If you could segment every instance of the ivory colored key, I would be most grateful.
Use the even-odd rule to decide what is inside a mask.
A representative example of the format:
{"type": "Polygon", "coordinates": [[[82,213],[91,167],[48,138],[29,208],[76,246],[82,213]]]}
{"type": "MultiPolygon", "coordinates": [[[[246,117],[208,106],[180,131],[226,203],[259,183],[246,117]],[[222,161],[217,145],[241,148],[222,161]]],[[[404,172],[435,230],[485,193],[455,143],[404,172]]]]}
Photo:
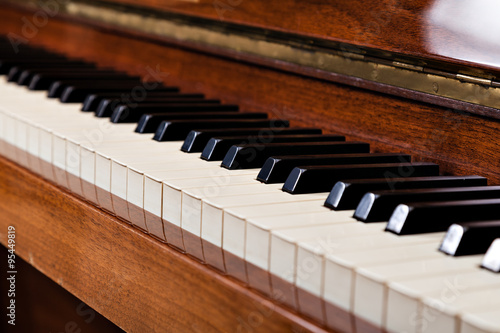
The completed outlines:
{"type": "Polygon", "coordinates": [[[484,268],[496,273],[500,272],[500,239],[497,239],[492,242],[482,261],[481,266],[484,268]]]}
{"type": "MultiPolygon", "coordinates": [[[[268,295],[272,295],[272,290],[269,273],[270,247],[271,232],[274,230],[324,225],[332,226],[338,224],[349,223],[347,235],[352,234],[359,230],[369,230],[365,228],[363,229],[351,218],[352,212],[333,213],[325,210],[319,211],[311,211],[307,213],[303,212],[297,213],[289,212],[278,215],[254,216],[248,216],[244,222],[245,240],[244,258],[246,262],[246,267],[248,274],[248,281],[251,286],[268,295]]],[[[305,199],[308,197],[313,197],[316,195],[304,195],[305,199]]],[[[338,233],[345,229],[339,228],[338,233]]],[[[240,208],[236,206],[233,210],[240,208]]],[[[292,298],[288,297],[288,301],[292,298]]]]}
{"type": "Polygon", "coordinates": [[[223,230],[222,234],[223,238],[222,245],[225,255],[225,264],[227,273],[241,280],[246,282],[245,265],[244,261],[245,255],[246,223],[246,218],[256,217],[290,215],[307,212],[321,212],[327,209],[322,204],[323,198],[316,200],[311,200],[292,202],[286,202],[260,205],[256,207],[238,207],[225,209],[223,216],[223,230]]]}
{"type": "Polygon", "coordinates": [[[386,313],[384,307],[387,301],[387,283],[396,280],[424,277],[445,273],[451,274],[462,271],[474,269],[480,260],[479,256],[472,256],[456,258],[452,258],[442,255],[436,251],[435,242],[422,247],[421,252],[407,257],[399,262],[382,262],[378,264],[376,259],[370,262],[362,263],[356,270],[354,288],[354,313],[358,316],[373,323],[377,326],[384,325],[386,313]],[[376,304],[380,305],[377,307],[373,306],[376,304]]]}
{"type": "MultiPolygon", "coordinates": [[[[203,246],[206,263],[211,265],[223,271],[225,270],[222,255],[219,248],[222,248],[222,241],[224,217],[224,210],[232,208],[236,210],[240,208],[253,207],[257,210],[260,205],[275,203],[295,202],[304,201],[311,201],[323,198],[325,194],[317,194],[295,197],[279,191],[273,193],[260,194],[251,194],[234,197],[229,196],[205,198],[202,203],[201,230],[201,236],[204,246],[203,246]]],[[[256,177],[253,173],[251,177],[256,177]]]]}
{"type": "MultiPolygon", "coordinates": [[[[424,312],[421,300],[428,297],[437,297],[439,302],[445,307],[447,303],[451,305],[464,293],[472,292],[483,289],[494,289],[500,286],[500,282],[495,274],[479,269],[474,265],[466,265],[463,269],[456,265],[457,261],[449,257],[443,267],[447,267],[451,264],[455,264],[449,271],[419,276],[392,278],[390,282],[387,284],[388,288],[386,304],[386,311],[385,328],[391,332],[418,332],[425,331],[432,321],[436,320],[436,313],[432,312],[424,312]]],[[[480,259],[475,255],[475,260],[480,259]]]]}
{"type": "MultiPolygon", "coordinates": [[[[270,270],[281,281],[296,283],[297,287],[304,288],[305,292],[299,295],[299,305],[311,304],[307,311],[312,316],[322,305],[318,299],[321,295],[324,255],[334,256],[335,259],[345,257],[339,260],[341,273],[344,278],[335,280],[335,284],[328,286],[334,289],[329,292],[341,294],[352,288],[353,268],[362,263],[403,260],[412,257],[424,257],[437,251],[433,247],[431,251],[428,246],[422,246],[419,241],[409,242],[416,245],[408,245],[397,237],[389,237],[381,231],[383,227],[383,223],[375,223],[366,230],[371,231],[374,237],[383,237],[387,243],[387,247],[380,247],[380,243],[373,245],[373,243],[364,241],[359,243],[357,249],[345,252],[343,248],[333,246],[338,239],[334,232],[330,233],[323,229],[317,228],[303,228],[278,230],[272,231],[270,270]],[[309,262],[317,268],[308,274],[299,276],[302,262],[309,262]],[[394,250],[395,246],[399,250],[394,250]]],[[[438,240],[434,237],[428,235],[428,238],[421,238],[423,243],[427,242],[435,244],[438,240]]],[[[319,321],[323,319],[316,316],[319,321]]]]}
{"type": "MultiPolygon", "coordinates": [[[[141,152],[148,155],[153,152],[153,157],[156,157],[154,153],[154,149],[160,149],[160,151],[168,152],[168,148],[173,149],[177,152],[178,146],[173,143],[161,145],[153,141],[149,140],[142,142],[135,142],[128,144],[126,148],[122,148],[125,156],[130,156],[130,160],[120,156],[120,149],[114,147],[122,145],[118,143],[111,143],[107,145],[103,144],[99,145],[99,153],[95,156],[96,174],[96,188],[100,205],[111,212],[116,213],[113,208],[111,196],[113,192],[111,185],[114,184],[128,183],[126,197],[128,201],[140,210],[143,206],[143,172],[139,170],[135,170],[132,172],[124,170],[127,165],[130,168],[134,166],[133,162],[142,158],[141,152]],[[122,171],[121,176],[115,175],[113,183],[111,170],[113,161],[118,162],[114,164],[116,171],[121,167],[122,171]],[[140,187],[136,189],[136,185],[131,185],[130,182],[137,177],[140,187]],[[128,161],[132,161],[130,165],[128,161]]],[[[144,229],[143,217],[138,225],[144,229]]],[[[184,159],[193,157],[180,153],[184,159]]],[[[168,162],[168,155],[165,156],[165,162],[168,162]]],[[[133,222],[136,220],[129,215],[133,222]]],[[[118,195],[121,199],[124,195],[118,195]]],[[[162,165],[168,165],[163,162],[162,165]]],[[[165,166],[161,168],[167,169],[165,166]]],[[[120,214],[126,216],[127,214],[120,214]]]]}
{"type": "Polygon", "coordinates": [[[182,213],[183,219],[187,216],[189,216],[197,221],[201,221],[201,209],[202,199],[218,196],[229,196],[246,194],[257,193],[271,193],[278,190],[278,186],[263,186],[257,182],[255,182],[245,185],[231,185],[218,188],[214,191],[208,191],[203,188],[199,188],[183,189],[182,200],[182,213]]]}
{"type": "Polygon", "coordinates": [[[434,315],[434,320],[428,322],[425,332],[434,333],[458,331],[459,328],[457,324],[460,316],[465,314],[469,311],[487,311],[493,308],[498,308],[500,305],[500,286],[497,285],[491,288],[487,288],[480,290],[467,290],[460,294],[450,301],[450,299],[442,299],[442,295],[435,295],[432,297],[424,297],[423,302],[424,303],[423,310],[424,313],[430,313],[434,315]]]}
{"type": "Polygon", "coordinates": [[[460,333],[497,333],[500,326],[500,309],[483,309],[475,311],[470,310],[460,316],[460,333]]]}
{"type": "MultiPolygon", "coordinates": [[[[358,273],[361,268],[378,263],[403,261],[407,262],[412,260],[428,258],[439,254],[435,248],[436,237],[421,244],[406,244],[397,250],[386,248],[382,244],[370,250],[364,249],[357,250],[349,253],[335,253],[335,248],[331,246],[325,247],[322,243],[329,239],[319,235],[318,239],[300,242],[297,254],[297,262],[304,262],[310,258],[315,258],[318,264],[318,274],[311,274],[304,276],[297,275],[296,285],[310,294],[318,296],[322,291],[327,280],[322,279],[323,274],[322,270],[323,255],[328,255],[330,260],[343,265],[350,262],[351,268],[355,268],[355,284],[351,285],[353,280],[345,281],[335,279],[333,288],[339,289],[352,287],[354,300],[354,305],[353,309],[354,313],[364,319],[373,323],[377,326],[381,325],[382,316],[378,317],[378,310],[380,307],[373,309],[373,304],[383,304],[383,299],[377,298],[379,285],[376,285],[377,288],[371,289],[372,285],[360,279],[358,273]],[[368,298],[372,308],[365,304],[359,304],[361,298],[368,298]]],[[[309,295],[306,293],[302,296],[298,294],[299,304],[308,304],[309,295]]],[[[415,266],[420,267],[417,262],[415,266]]],[[[390,244],[389,239],[386,243],[390,244]]]]}
{"type": "MultiPolygon", "coordinates": [[[[163,229],[162,212],[162,201],[163,189],[162,180],[146,173],[144,181],[144,207],[146,224],[148,231],[156,237],[169,242],[165,238],[165,233],[163,229]]],[[[204,187],[214,189],[220,186],[233,185],[249,183],[254,183],[254,175],[252,174],[227,177],[227,176],[220,178],[214,175],[197,178],[193,178],[173,180],[168,181],[171,187],[174,183],[179,188],[188,188],[201,185],[204,187]]],[[[199,231],[197,234],[195,229],[192,233],[199,235],[199,231]]],[[[181,195],[179,192],[179,198],[181,195]]]]}
{"type": "MultiPolygon", "coordinates": [[[[221,179],[223,180],[228,178],[227,170],[219,168],[210,170],[203,169],[193,170],[187,173],[184,171],[161,173],[162,172],[151,172],[151,176],[163,180],[162,219],[169,223],[163,225],[171,230],[165,230],[165,234],[170,244],[170,239],[176,239],[183,238],[179,234],[181,227],[181,220],[183,197],[182,189],[189,190],[189,187],[177,186],[182,184],[183,180],[189,183],[191,178],[209,177],[213,182],[213,184],[209,182],[207,190],[203,185],[201,191],[207,191],[208,194],[213,193],[213,185],[217,189],[221,179]],[[170,238],[167,233],[171,234],[170,238]]],[[[254,172],[247,170],[231,174],[232,177],[248,175],[254,178],[254,172]]],[[[173,244],[178,247],[184,249],[184,244],[173,244]]],[[[196,186],[199,184],[188,184],[186,186],[196,186]]]]}

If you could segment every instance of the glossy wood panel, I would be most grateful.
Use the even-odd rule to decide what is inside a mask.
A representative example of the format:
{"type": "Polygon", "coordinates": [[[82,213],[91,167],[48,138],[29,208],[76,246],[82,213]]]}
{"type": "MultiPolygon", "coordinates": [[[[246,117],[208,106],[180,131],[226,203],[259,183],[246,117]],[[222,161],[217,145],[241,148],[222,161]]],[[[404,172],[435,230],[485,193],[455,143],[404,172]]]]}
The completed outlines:
{"type": "MultiPolygon", "coordinates": [[[[254,331],[271,332],[325,332],[321,328],[210,269],[94,207],[66,193],[7,160],[0,157],[0,229],[5,231],[10,224],[16,228],[16,253],[44,274],[127,332],[248,332],[254,331]]],[[[0,244],[6,245],[6,237],[1,237],[0,244]]]]}
{"type": "MultiPolygon", "coordinates": [[[[9,325],[5,319],[9,299],[3,295],[0,299],[2,319],[0,323],[0,331],[4,333],[34,332],[75,333],[81,332],[90,333],[119,333],[124,332],[86,304],[74,296],[19,257],[17,257],[15,265],[18,273],[16,277],[16,317],[15,326],[9,325]]],[[[2,293],[10,288],[6,279],[1,280],[0,285],[2,293]]],[[[8,253],[6,248],[0,245],[0,258],[7,258],[8,253]]]]}
{"type": "Polygon", "coordinates": [[[248,0],[200,0],[196,1],[120,0],[111,0],[111,2],[126,4],[191,15],[226,22],[248,25],[267,29],[290,32],[311,37],[346,43],[345,48],[350,49],[347,43],[422,58],[450,61],[459,64],[468,64],[479,68],[499,70],[500,66],[498,55],[500,50],[500,43],[492,32],[498,31],[499,25],[496,14],[500,8],[494,1],[482,0],[469,0],[457,2],[450,0],[429,0],[407,1],[396,0],[366,1],[361,0],[309,1],[286,0],[282,1],[248,0]]]}
{"type": "MultiPolygon", "coordinates": [[[[369,141],[374,151],[413,153],[417,159],[439,163],[444,174],[476,174],[488,177],[491,184],[500,184],[500,121],[411,99],[416,95],[406,91],[403,98],[314,78],[310,78],[188,50],[178,47],[164,45],[137,38],[118,35],[51,18],[29,42],[50,47],[74,57],[80,57],[150,78],[156,76],[169,84],[178,85],[186,92],[202,92],[211,98],[219,98],[226,102],[239,104],[244,111],[266,111],[277,117],[290,119],[293,125],[318,126],[329,132],[345,134],[351,139],[369,141]]],[[[4,8],[0,13],[0,33],[21,32],[23,25],[20,17],[27,14],[4,8]]]]}

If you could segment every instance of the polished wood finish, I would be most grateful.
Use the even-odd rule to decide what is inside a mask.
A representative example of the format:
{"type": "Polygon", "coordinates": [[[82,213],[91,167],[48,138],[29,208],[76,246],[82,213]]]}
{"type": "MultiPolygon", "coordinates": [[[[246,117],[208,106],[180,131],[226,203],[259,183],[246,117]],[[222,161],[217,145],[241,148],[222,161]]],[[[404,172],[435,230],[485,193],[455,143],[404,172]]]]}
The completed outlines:
{"type": "MultiPolygon", "coordinates": [[[[0,323],[0,331],[4,333],[34,332],[73,333],[83,332],[90,333],[118,333],[123,331],[100,314],[36,269],[20,257],[16,257],[16,268],[18,273],[16,277],[16,326],[8,325],[3,309],[7,309],[9,299],[3,295],[0,299],[0,304],[2,308],[3,319],[0,323]]],[[[6,279],[1,279],[0,284],[0,289],[2,293],[10,288],[6,279]]],[[[0,245],[0,258],[7,258],[8,253],[6,248],[0,245]]]]}
{"type": "MultiPolygon", "coordinates": [[[[326,132],[345,134],[349,139],[371,142],[373,152],[398,152],[411,153],[419,160],[439,163],[443,174],[453,174],[458,175],[475,174],[488,177],[490,184],[500,184],[500,149],[499,145],[500,121],[483,116],[434,105],[430,103],[413,101],[411,91],[404,94],[407,98],[395,97],[383,93],[330,82],[315,78],[301,76],[231,60],[207,54],[127,36],[113,34],[53,18],[37,32],[30,42],[46,46],[75,57],[81,57],[104,66],[110,66],[149,78],[163,79],[170,85],[179,85],[184,92],[204,92],[208,98],[221,98],[223,102],[238,104],[246,111],[266,111],[278,118],[290,119],[292,126],[322,127],[326,132]],[[75,40],[85,41],[84,48],[82,43],[74,43],[75,40]]],[[[0,32],[6,33],[11,32],[22,33],[23,23],[19,18],[28,13],[4,7],[0,12],[0,32]]]]}
{"type": "Polygon", "coordinates": [[[109,2],[125,4],[209,19],[225,23],[232,23],[291,33],[314,38],[343,43],[346,50],[363,50],[373,48],[388,52],[412,57],[417,61],[427,62],[429,60],[444,61],[450,64],[465,65],[497,73],[500,68],[499,54],[500,42],[483,38],[497,29],[495,15],[497,8],[485,8],[473,0],[457,2],[442,0],[427,0],[409,1],[387,0],[367,2],[362,0],[318,1],[301,1],[287,0],[276,2],[261,0],[200,0],[196,1],[122,0],[110,0],[109,2]],[[467,25],[467,29],[460,28],[467,25]]]}
{"type": "MultiPolygon", "coordinates": [[[[0,158],[0,230],[6,230],[10,224],[16,228],[16,253],[34,267],[124,330],[132,332],[241,332],[261,331],[266,332],[320,332],[325,331],[297,315],[180,253],[100,210],[68,194],[7,160],[0,158]]],[[[2,236],[1,244],[6,245],[6,238],[2,236]]]]}

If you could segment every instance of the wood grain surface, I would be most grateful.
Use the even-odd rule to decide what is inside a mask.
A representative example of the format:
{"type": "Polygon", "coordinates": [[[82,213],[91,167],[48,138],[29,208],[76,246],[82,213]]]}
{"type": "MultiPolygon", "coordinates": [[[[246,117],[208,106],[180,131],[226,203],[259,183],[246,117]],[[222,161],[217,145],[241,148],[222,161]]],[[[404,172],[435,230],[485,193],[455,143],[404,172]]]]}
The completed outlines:
{"type": "Polygon", "coordinates": [[[392,53],[397,53],[419,59],[429,59],[495,71],[500,70],[500,61],[498,57],[500,46],[497,40],[484,38],[499,27],[495,23],[496,7],[487,8],[485,2],[478,3],[473,0],[457,2],[446,0],[427,0],[409,1],[387,0],[366,2],[362,0],[312,1],[285,0],[281,1],[250,0],[196,0],[192,1],[126,0],[108,0],[115,3],[131,5],[211,19],[221,22],[228,22],[290,33],[342,43],[349,49],[353,45],[362,48],[373,48],[392,53]],[[467,29],[460,28],[467,25],[467,29]]]}
{"type": "MultiPolygon", "coordinates": [[[[290,119],[292,126],[321,127],[326,132],[344,134],[348,139],[366,141],[372,144],[372,152],[401,152],[414,154],[415,159],[439,163],[443,174],[467,175],[474,174],[488,177],[491,184],[500,184],[500,120],[467,111],[471,104],[450,108],[431,104],[433,98],[426,102],[412,100],[415,94],[406,91],[401,98],[384,93],[285,72],[182,48],[127,36],[112,34],[105,31],[52,18],[28,42],[54,49],[74,57],[78,57],[145,77],[162,80],[169,85],[176,85],[186,92],[202,92],[209,98],[220,98],[223,102],[238,104],[243,111],[265,111],[278,118],[290,119]]],[[[3,7],[0,11],[0,33],[23,32],[23,12],[3,7]]]]}
{"type": "Polygon", "coordinates": [[[20,167],[0,157],[0,226],[1,242],[5,247],[7,226],[12,225],[16,230],[16,253],[34,267],[127,332],[311,332],[320,332],[324,330],[286,309],[262,297],[241,285],[157,241],[123,222],[64,192],[20,167]]]}
{"type": "MultiPolygon", "coordinates": [[[[15,263],[17,272],[16,279],[16,317],[15,326],[8,324],[6,319],[0,322],[0,329],[1,333],[47,332],[58,333],[62,332],[69,333],[122,333],[122,330],[70,293],[18,256],[15,263]]],[[[2,293],[0,304],[4,310],[8,305],[9,299],[3,295],[4,290],[9,290],[7,279],[1,279],[0,286],[2,293]]],[[[6,248],[0,245],[0,258],[7,258],[8,253],[6,248]]]]}

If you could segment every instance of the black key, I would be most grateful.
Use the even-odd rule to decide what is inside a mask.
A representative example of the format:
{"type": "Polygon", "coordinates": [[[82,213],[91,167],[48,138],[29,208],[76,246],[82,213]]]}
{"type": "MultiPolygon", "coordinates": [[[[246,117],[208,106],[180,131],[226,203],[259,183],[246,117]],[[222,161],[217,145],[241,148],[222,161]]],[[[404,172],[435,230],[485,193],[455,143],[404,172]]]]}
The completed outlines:
{"type": "Polygon", "coordinates": [[[171,113],[149,114],[142,115],[134,132],[141,133],[154,133],[162,121],[179,120],[185,120],[218,119],[267,119],[268,115],[265,113],[250,113],[228,112],[204,112],[200,113],[183,112],[181,113],[171,113]]]}
{"type": "Polygon", "coordinates": [[[474,186],[487,186],[487,179],[479,176],[438,176],[436,177],[419,177],[397,178],[366,179],[346,180],[337,182],[334,186],[325,202],[325,206],[337,210],[351,210],[356,208],[364,194],[371,191],[384,190],[410,189],[429,188],[457,187],[474,186]]]}
{"type": "MultiPolygon", "coordinates": [[[[34,57],[28,56],[28,58],[22,58],[17,55],[13,58],[0,59],[0,74],[4,75],[8,73],[12,67],[17,66],[27,65],[32,66],[33,64],[37,64],[44,65],[48,67],[55,64],[66,63],[70,61],[69,59],[60,56],[56,56],[48,55],[49,58],[45,57],[35,56],[34,57]]],[[[73,60],[73,62],[84,63],[82,62],[73,60]]]]}
{"type": "Polygon", "coordinates": [[[487,251],[482,261],[481,266],[482,267],[496,273],[500,273],[500,238],[497,238],[492,242],[487,251]]]}
{"type": "Polygon", "coordinates": [[[228,169],[236,169],[261,168],[262,166],[269,157],[277,155],[300,155],[309,154],[313,155],[321,153],[329,154],[364,153],[369,152],[369,144],[361,142],[319,142],[315,143],[296,143],[292,144],[282,143],[256,144],[235,145],[230,148],[223,160],[222,166],[228,169]]]}
{"type": "Polygon", "coordinates": [[[82,82],[89,81],[95,82],[100,81],[119,81],[123,80],[128,81],[134,81],[139,82],[141,77],[135,76],[130,76],[126,74],[120,73],[104,73],[94,72],[88,73],[49,73],[45,74],[41,73],[33,76],[28,86],[29,90],[47,90],[51,84],[57,81],[73,80],[77,80],[82,82]]]}
{"type": "Polygon", "coordinates": [[[52,83],[48,89],[48,98],[57,98],[61,97],[64,91],[69,88],[75,89],[79,89],[86,88],[90,93],[102,91],[117,91],[121,92],[126,91],[131,91],[134,87],[138,87],[141,83],[136,80],[100,81],[93,82],[83,81],[61,81],[63,80],[52,83]]]}
{"type": "Polygon", "coordinates": [[[480,254],[484,254],[493,241],[500,236],[500,221],[476,221],[466,223],[452,224],[449,228],[440,246],[439,250],[447,254],[454,256],[458,256],[480,254]]]}
{"type": "Polygon", "coordinates": [[[189,100],[184,103],[166,103],[152,105],[148,104],[143,105],[141,104],[134,108],[123,105],[116,107],[110,118],[111,122],[116,123],[131,123],[138,122],[144,114],[176,113],[181,112],[202,112],[206,113],[211,112],[233,112],[238,111],[238,106],[234,105],[224,105],[218,104],[218,100],[189,100]]]}
{"type": "Polygon", "coordinates": [[[180,120],[178,121],[162,122],[158,128],[153,138],[155,141],[167,141],[184,140],[189,132],[195,129],[210,129],[214,128],[218,129],[229,128],[254,128],[259,127],[282,126],[289,126],[289,122],[285,120],[280,120],[275,119],[271,120],[216,120],[194,121],[189,120],[185,121],[180,120]]]}
{"type": "Polygon", "coordinates": [[[246,136],[224,137],[219,137],[210,139],[203,151],[201,155],[201,158],[208,161],[218,161],[223,159],[228,151],[233,145],[246,144],[273,143],[289,143],[291,144],[301,142],[324,142],[345,141],[345,137],[340,135],[335,135],[331,134],[327,135],[319,134],[315,134],[311,135],[290,135],[274,136],[273,138],[265,140],[260,140],[259,138],[246,136]]]}
{"type": "MultiPolygon", "coordinates": [[[[15,66],[10,69],[8,75],[8,81],[12,82],[16,82],[20,85],[28,85],[33,76],[38,73],[61,72],[79,72],[100,71],[92,64],[85,63],[77,64],[71,62],[67,63],[63,63],[55,65],[51,65],[48,69],[45,64],[43,67],[37,66],[15,66]]],[[[107,70],[107,72],[115,72],[117,71],[111,70],[107,70]]]]}
{"type": "MultiPolygon", "coordinates": [[[[168,101],[175,99],[204,99],[204,94],[167,93],[163,93],[152,90],[150,91],[145,91],[145,95],[138,98],[131,97],[130,94],[120,94],[103,98],[97,98],[95,108],[91,110],[81,110],[84,111],[96,111],[96,117],[110,117],[115,108],[120,105],[128,105],[132,107],[136,107],[140,104],[168,101]]],[[[96,96],[94,93],[88,96],[96,96]]]]}
{"type": "Polygon", "coordinates": [[[411,162],[411,156],[406,154],[372,154],[368,154],[314,155],[292,156],[274,156],[267,159],[257,177],[257,180],[268,184],[275,183],[284,183],[286,179],[294,167],[305,165],[334,165],[357,164],[398,163],[411,162]]]}
{"type": "Polygon", "coordinates": [[[337,181],[348,179],[377,178],[385,177],[390,174],[407,174],[410,169],[412,177],[436,176],[440,173],[438,165],[431,163],[392,163],[390,164],[374,164],[323,166],[312,166],[298,167],[294,168],[285,182],[283,188],[284,191],[294,194],[325,192],[330,191],[337,181]]]}
{"type": "MultiPolygon", "coordinates": [[[[126,85],[120,86],[115,84],[107,85],[92,86],[74,85],[65,87],[61,94],[60,98],[61,102],[66,103],[81,103],[85,98],[88,94],[93,93],[117,91],[125,92],[125,91],[129,92],[134,90],[136,87],[140,87],[140,84],[136,84],[127,86],[126,85]]],[[[179,89],[175,87],[160,87],[155,89],[155,91],[170,92],[175,92],[179,89]]]]}
{"type": "Polygon", "coordinates": [[[258,138],[262,143],[271,140],[274,136],[279,135],[311,134],[321,134],[323,130],[314,128],[296,128],[274,127],[270,127],[268,128],[251,128],[229,129],[216,129],[194,130],[189,133],[181,148],[182,151],[191,153],[198,152],[202,152],[209,140],[214,137],[231,136],[237,136],[246,135],[258,138]]]}
{"type": "Polygon", "coordinates": [[[388,221],[398,204],[407,203],[442,201],[470,200],[479,199],[489,199],[500,198],[500,186],[484,186],[480,187],[439,188],[431,189],[409,189],[390,191],[376,191],[367,193],[364,195],[356,209],[353,217],[360,221],[367,222],[377,222],[388,221]]]}
{"type": "Polygon", "coordinates": [[[389,220],[386,230],[401,235],[446,231],[451,224],[456,223],[469,222],[479,220],[493,220],[500,219],[500,199],[484,199],[482,200],[464,200],[460,201],[428,202],[401,204],[397,206],[389,220]]]}

